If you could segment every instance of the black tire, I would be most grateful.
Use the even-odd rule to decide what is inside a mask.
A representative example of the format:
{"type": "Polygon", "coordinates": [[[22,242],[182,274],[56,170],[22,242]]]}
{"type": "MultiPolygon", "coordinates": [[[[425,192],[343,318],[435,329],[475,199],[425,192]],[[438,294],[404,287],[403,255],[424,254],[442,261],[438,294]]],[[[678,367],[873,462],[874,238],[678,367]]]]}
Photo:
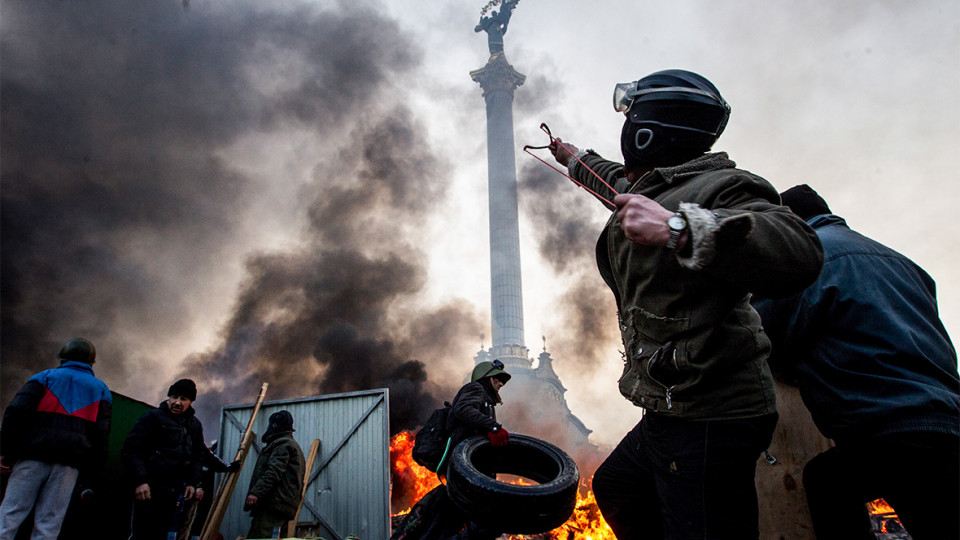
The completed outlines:
{"type": "Polygon", "coordinates": [[[461,442],[453,451],[447,477],[447,487],[450,497],[472,522],[503,534],[540,534],[557,528],[569,519],[575,507],[579,481],[579,470],[574,461],[564,452],[550,443],[522,434],[511,434],[507,446],[492,447],[485,437],[472,437],[461,442]],[[520,476],[539,483],[535,485],[517,485],[498,481],[494,476],[499,473],[520,476]]]}

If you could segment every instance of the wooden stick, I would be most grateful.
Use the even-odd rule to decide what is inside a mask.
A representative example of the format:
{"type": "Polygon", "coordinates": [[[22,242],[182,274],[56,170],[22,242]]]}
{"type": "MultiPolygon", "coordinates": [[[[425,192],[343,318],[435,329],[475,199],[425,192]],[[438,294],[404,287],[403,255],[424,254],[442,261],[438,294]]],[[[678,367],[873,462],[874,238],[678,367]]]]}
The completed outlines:
{"type": "Polygon", "coordinates": [[[320,447],[320,439],[315,439],[312,443],[306,461],[305,472],[303,481],[303,485],[301,493],[301,499],[295,515],[287,527],[287,537],[291,537],[295,536],[298,519],[303,503],[308,486],[307,487],[312,471],[313,465],[320,447]]]}
{"type": "Polygon", "coordinates": [[[180,526],[179,530],[176,536],[176,540],[189,540],[191,534],[191,530],[197,514],[200,503],[198,499],[193,499],[190,503],[186,518],[180,526]]]}
{"type": "MultiPolygon", "coordinates": [[[[228,506],[231,495],[239,476],[239,471],[227,473],[219,488],[215,499],[202,529],[201,540],[213,540],[217,534],[228,506]]],[[[250,418],[247,425],[234,461],[240,461],[241,467],[254,440],[254,435],[252,429],[255,419],[264,400],[268,384],[264,382],[250,418]]]]}

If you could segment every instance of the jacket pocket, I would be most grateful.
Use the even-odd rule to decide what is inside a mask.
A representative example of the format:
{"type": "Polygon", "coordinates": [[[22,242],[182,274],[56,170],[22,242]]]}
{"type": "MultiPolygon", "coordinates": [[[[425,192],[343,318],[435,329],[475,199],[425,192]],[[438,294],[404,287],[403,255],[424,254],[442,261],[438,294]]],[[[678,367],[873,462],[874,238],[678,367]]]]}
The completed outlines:
{"type": "Polygon", "coordinates": [[[621,394],[636,405],[649,408],[654,406],[654,402],[662,399],[667,409],[672,408],[673,391],[678,385],[682,385],[687,377],[685,370],[687,363],[683,348],[678,347],[674,337],[680,334],[687,326],[689,320],[660,317],[646,312],[638,308],[630,310],[629,320],[621,326],[626,349],[624,361],[624,369],[618,383],[621,394]],[[650,336],[655,334],[659,339],[650,336]]]}
{"type": "Polygon", "coordinates": [[[649,407],[648,399],[654,397],[662,397],[668,409],[672,408],[672,394],[677,385],[683,381],[683,375],[675,365],[677,349],[672,341],[659,346],[653,343],[641,343],[636,354],[627,358],[624,371],[619,381],[619,389],[622,395],[638,406],[649,407]],[[650,387],[658,389],[655,396],[650,391],[650,387]],[[642,346],[648,344],[648,349],[642,346]]]}

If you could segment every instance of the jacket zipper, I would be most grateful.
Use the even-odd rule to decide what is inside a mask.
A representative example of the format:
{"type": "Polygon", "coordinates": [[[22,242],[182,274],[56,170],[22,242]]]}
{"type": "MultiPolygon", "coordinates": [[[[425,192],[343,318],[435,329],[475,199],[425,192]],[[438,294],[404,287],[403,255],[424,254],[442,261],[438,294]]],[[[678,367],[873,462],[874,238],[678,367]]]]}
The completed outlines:
{"type": "MultiPolygon", "coordinates": [[[[672,409],[672,391],[675,389],[676,385],[669,386],[669,387],[658,380],[652,375],[652,368],[654,364],[662,355],[664,348],[672,346],[672,342],[668,342],[647,360],[647,374],[651,381],[665,389],[665,402],[666,400],[668,410],[672,409]]],[[[676,349],[673,349],[674,358],[674,362],[676,362],[676,349]]]]}

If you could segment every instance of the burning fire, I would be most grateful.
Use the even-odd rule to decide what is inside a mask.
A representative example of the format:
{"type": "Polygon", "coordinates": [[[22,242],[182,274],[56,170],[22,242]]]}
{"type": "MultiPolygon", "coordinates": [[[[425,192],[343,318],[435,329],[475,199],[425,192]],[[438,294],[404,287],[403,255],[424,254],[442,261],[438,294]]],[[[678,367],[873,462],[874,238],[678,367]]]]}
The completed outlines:
{"type": "MultiPolygon", "coordinates": [[[[424,495],[439,484],[436,474],[432,473],[415,462],[411,455],[415,433],[407,431],[394,435],[390,445],[390,451],[392,467],[393,489],[391,502],[395,517],[408,513],[414,504],[424,495]]],[[[508,536],[512,540],[521,540],[527,538],[535,538],[541,540],[614,540],[615,536],[600,513],[594,496],[588,485],[592,478],[581,483],[574,512],[568,521],[556,529],[543,534],[532,536],[508,536]]]]}
{"type": "Polygon", "coordinates": [[[392,482],[391,506],[394,510],[394,516],[408,513],[416,502],[432,489],[440,484],[436,474],[416,463],[411,456],[415,438],[415,433],[408,431],[403,431],[394,436],[390,443],[390,451],[392,482]]]}
{"type": "MultiPolygon", "coordinates": [[[[390,451],[392,478],[392,496],[391,503],[394,513],[394,518],[409,513],[413,505],[428,492],[440,484],[436,474],[417,464],[412,458],[411,454],[415,437],[415,432],[403,431],[391,438],[390,451]]],[[[535,539],[540,540],[615,540],[615,536],[599,511],[595,497],[590,487],[592,477],[581,482],[573,515],[563,525],[549,532],[532,536],[507,536],[511,540],[535,539]]],[[[878,518],[879,532],[890,533],[903,530],[895,511],[884,499],[878,499],[866,504],[870,514],[878,518]]],[[[511,480],[516,483],[523,483],[524,479],[511,480]]]]}
{"type": "Polygon", "coordinates": [[[879,528],[878,532],[891,534],[896,533],[905,534],[902,524],[899,519],[894,508],[882,498],[867,503],[867,508],[873,519],[876,523],[875,530],[879,528]]]}
{"type": "Polygon", "coordinates": [[[886,515],[891,514],[895,514],[895,510],[883,499],[881,498],[868,503],[867,502],[868,509],[871,514],[884,514],[886,515]]]}

